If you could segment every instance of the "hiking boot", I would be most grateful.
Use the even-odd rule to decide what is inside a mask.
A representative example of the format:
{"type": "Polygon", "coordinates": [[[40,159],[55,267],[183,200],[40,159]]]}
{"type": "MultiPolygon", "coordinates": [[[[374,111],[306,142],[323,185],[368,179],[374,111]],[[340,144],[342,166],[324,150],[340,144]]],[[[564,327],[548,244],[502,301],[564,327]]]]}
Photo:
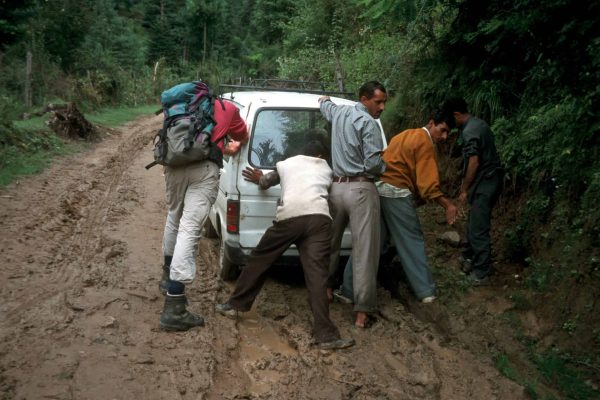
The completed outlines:
{"type": "Polygon", "coordinates": [[[345,296],[340,289],[338,289],[333,291],[333,297],[341,303],[346,304],[353,304],[353,300],[348,297],[345,296]]]}
{"type": "Polygon", "coordinates": [[[467,275],[467,278],[473,287],[486,286],[490,284],[490,279],[488,275],[487,275],[483,277],[477,277],[477,275],[473,271],[467,275]]]}
{"type": "Polygon", "coordinates": [[[164,295],[166,295],[169,287],[170,279],[170,270],[169,266],[165,265],[163,265],[163,271],[161,279],[158,285],[160,293],[164,295]]]}
{"type": "Polygon", "coordinates": [[[193,314],[186,310],[187,299],[185,295],[171,295],[167,294],[165,298],[165,302],[163,310],[160,317],[160,327],[165,330],[174,331],[184,331],[193,327],[204,326],[204,319],[200,316],[193,314]]]}
{"type": "Polygon", "coordinates": [[[331,341],[325,342],[321,342],[317,344],[318,347],[323,350],[331,350],[342,349],[350,347],[354,345],[355,343],[354,339],[343,339],[339,338],[341,339],[336,339],[331,341]]]}
{"type": "Polygon", "coordinates": [[[236,319],[235,318],[237,317],[238,313],[229,303],[224,303],[220,304],[215,305],[215,311],[227,317],[236,319]]]}
{"type": "Polygon", "coordinates": [[[460,263],[460,268],[463,273],[468,274],[473,270],[472,259],[461,256],[460,263]]]}

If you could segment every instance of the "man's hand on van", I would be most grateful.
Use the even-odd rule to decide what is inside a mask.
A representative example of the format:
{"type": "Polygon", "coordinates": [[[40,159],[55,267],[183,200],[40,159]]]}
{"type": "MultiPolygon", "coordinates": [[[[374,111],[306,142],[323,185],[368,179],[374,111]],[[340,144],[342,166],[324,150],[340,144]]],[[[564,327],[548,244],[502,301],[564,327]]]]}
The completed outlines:
{"type": "Polygon", "coordinates": [[[237,153],[240,150],[241,146],[241,142],[233,140],[230,140],[224,150],[224,154],[227,155],[233,155],[237,153]]]}
{"type": "Polygon", "coordinates": [[[245,180],[252,182],[256,184],[259,184],[260,179],[263,175],[263,172],[259,169],[254,168],[250,167],[246,167],[242,172],[242,174],[245,180]]]}

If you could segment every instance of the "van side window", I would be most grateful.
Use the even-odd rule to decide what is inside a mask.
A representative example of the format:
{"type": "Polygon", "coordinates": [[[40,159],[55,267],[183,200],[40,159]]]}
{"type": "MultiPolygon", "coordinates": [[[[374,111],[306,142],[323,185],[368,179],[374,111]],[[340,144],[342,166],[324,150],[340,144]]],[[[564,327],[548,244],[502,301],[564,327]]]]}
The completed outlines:
{"type": "Polygon", "coordinates": [[[311,109],[263,109],[258,112],[254,125],[250,147],[250,165],[259,168],[275,168],[276,163],[285,159],[299,154],[305,143],[311,140],[321,140],[327,148],[330,144],[330,126],[322,116],[319,110],[311,109]]]}

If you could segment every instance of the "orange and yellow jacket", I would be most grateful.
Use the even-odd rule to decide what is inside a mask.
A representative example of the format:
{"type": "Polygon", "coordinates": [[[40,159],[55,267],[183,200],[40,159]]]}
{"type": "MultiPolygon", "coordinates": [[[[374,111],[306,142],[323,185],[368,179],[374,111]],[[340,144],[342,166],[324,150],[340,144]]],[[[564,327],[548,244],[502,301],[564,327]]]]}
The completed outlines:
{"type": "Polygon", "coordinates": [[[407,188],[415,195],[420,197],[424,200],[432,200],[443,195],[440,188],[438,167],[434,145],[427,131],[422,128],[405,130],[393,137],[389,145],[385,150],[382,157],[386,164],[386,170],[380,179],[384,182],[400,188],[407,188]]]}

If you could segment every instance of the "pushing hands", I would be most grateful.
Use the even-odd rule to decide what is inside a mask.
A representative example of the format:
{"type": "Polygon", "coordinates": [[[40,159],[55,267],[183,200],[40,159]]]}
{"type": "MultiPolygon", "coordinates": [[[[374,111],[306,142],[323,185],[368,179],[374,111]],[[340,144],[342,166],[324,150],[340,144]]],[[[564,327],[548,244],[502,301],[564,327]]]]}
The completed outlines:
{"type": "Polygon", "coordinates": [[[263,172],[259,169],[254,168],[250,167],[246,167],[242,172],[242,175],[246,181],[249,181],[254,183],[257,184],[259,183],[260,179],[263,175],[263,172]]]}
{"type": "Polygon", "coordinates": [[[240,150],[241,146],[241,142],[233,140],[230,140],[224,150],[224,154],[227,155],[234,155],[240,150]]]}

